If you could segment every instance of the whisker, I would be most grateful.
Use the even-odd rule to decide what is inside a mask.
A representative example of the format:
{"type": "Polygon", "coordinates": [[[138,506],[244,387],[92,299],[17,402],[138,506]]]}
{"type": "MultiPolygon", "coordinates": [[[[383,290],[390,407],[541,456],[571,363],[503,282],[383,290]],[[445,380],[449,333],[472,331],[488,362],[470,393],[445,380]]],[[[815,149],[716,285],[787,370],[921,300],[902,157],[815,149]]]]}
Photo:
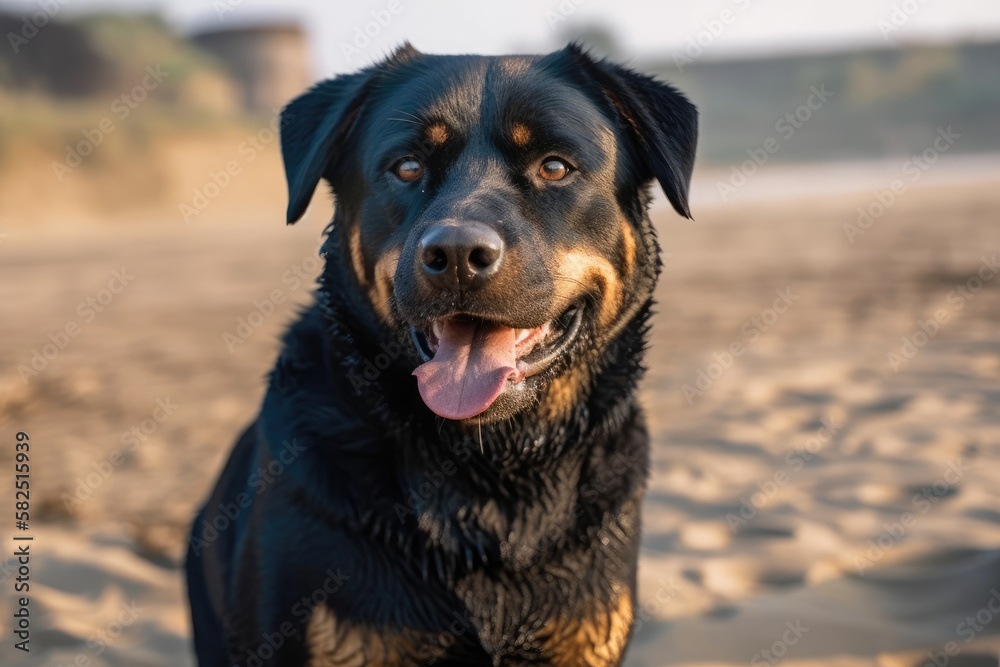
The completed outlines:
{"type": "Polygon", "coordinates": [[[557,275],[552,277],[554,281],[555,280],[559,280],[570,283],[575,284],[586,289],[591,290],[595,288],[577,279],[557,275]]]}
{"type": "Polygon", "coordinates": [[[393,109],[393,111],[409,116],[414,119],[418,121],[422,121],[422,119],[418,116],[404,110],[400,109],[393,109]]]}
{"type": "MultiPolygon", "coordinates": [[[[603,295],[599,289],[574,278],[563,276],[555,275],[551,277],[554,280],[559,280],[573,284],[583,288],[584,293],[588,296],[598,299],[603,295]]],[[[568,299],[565,305],[569,305],[570,300],[568,299]]]]}

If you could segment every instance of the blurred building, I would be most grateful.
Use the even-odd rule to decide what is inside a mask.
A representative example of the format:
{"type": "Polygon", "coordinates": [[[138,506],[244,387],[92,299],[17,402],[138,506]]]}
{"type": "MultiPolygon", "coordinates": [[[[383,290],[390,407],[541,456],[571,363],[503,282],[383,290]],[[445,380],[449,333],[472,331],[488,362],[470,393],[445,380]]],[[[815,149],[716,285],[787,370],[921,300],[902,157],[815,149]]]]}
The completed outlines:
{"type": "Polygon", "coordinates": [[[291,23],[239,27],[201,32],[192,35],[191,41],[220,60],[243,88],[244,105],[247,110],[260,113],[273,113],[309,86],[312,81],[309,69],[309,49],[307,35],[300,25],[291,23]]]}

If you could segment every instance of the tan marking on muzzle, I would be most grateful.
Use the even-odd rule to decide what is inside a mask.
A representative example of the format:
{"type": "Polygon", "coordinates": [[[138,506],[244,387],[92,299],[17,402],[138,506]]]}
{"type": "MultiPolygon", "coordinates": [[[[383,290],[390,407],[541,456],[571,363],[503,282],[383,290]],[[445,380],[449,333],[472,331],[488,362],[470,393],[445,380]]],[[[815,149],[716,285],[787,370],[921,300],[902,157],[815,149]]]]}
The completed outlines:
{"type": "Polygon", "coordinates": [[[355,225],[350,229],[348,242],[350,258],[354,272],[359,284],[363,287],[367,287],[368,281],[367,281],[365,261],[361,240],[361,230],[359,225],[355,225]]]}
{"type": "Polygon", "coordinates": [[[540,406],[541,410],[541,419],[548,423],[556,423],[566,418],[580,402],[583,389],[588,376],[589,361],[570,369],[550,382],[540,406]]]}
{"type": "Polygon", "coordinates": [[[560,253],[560,259],[552,276],[554,285],[553,293],[557,310],[561,311],[586,294],[597,303],[598,309],[598,323],[602,326],[607,326],[614,320],[620,305],[622,284],[615,268],[607,258],[592,252],[576,249],[560,253]]]}
{"type": "Polygon", "coordinates": [[[370,300],[377,314],[386,325],[392,323],[391,301],[393,286],[393,280],[401,251],[397,248],[389,248],[376,263],[374,270],[374,282],[368,292],[370,300]]]}

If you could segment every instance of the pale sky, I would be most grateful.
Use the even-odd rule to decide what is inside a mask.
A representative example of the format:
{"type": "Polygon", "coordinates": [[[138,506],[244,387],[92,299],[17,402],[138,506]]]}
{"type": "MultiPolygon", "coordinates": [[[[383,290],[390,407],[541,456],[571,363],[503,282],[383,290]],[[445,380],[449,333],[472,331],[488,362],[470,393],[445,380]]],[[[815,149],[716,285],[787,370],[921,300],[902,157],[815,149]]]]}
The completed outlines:
{"type": "MultiPolygon", "coordinates": [[[[428,53],[473,53],[543,52],[559,47],[557,27],[595,24],[612,30],[629,55],[639,59],[651,55],[676,53],[701,34],[704,59],[736,55],[843,48],[856,44],[899,44],[913,41],[1000,38],[1000,1],[991,0],[714,0],[655,2],[651,0],[512,0],[477,2],[470,0],[355,0],[347,2],[296,0],[67,0],[63,11],[67,13],[97,9],[158,9],[181,30],[238,25],[280,17],[301,19],[312,35],[316,78],[355,69],[376,59],[406,39],[428,53]],[[356,30],[367,26],[373,35],[367,45],[355,47],[356,30]],[[374,22],[381,11],[384,27],[374,22]]],[[[40,3],[0,0],[0,7],[16,13],[38,10],[40,3]]]]}

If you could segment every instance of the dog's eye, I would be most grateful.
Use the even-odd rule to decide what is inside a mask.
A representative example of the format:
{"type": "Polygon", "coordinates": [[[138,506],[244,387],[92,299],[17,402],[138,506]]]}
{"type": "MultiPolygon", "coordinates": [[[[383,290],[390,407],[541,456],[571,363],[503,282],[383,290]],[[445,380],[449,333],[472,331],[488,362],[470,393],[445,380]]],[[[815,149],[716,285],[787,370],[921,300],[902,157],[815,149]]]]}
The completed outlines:
{"type": "Polygon", "coordinates": [[[398,161],[394,168],[395,175],[401,180],[405,182],[412,182],[417,180],[422,176],[423,170],[423,165],[414,156],[407,156],[398,161]]]}
{"type": "Polygon", "coordinates": [[[559,181],[566,177],[570,172],[570,168],[566,163],[559,159],[553,158],[549,158],[543,162],[539,170],[539,175],[542,179],[550,181],[559,181]]]}

